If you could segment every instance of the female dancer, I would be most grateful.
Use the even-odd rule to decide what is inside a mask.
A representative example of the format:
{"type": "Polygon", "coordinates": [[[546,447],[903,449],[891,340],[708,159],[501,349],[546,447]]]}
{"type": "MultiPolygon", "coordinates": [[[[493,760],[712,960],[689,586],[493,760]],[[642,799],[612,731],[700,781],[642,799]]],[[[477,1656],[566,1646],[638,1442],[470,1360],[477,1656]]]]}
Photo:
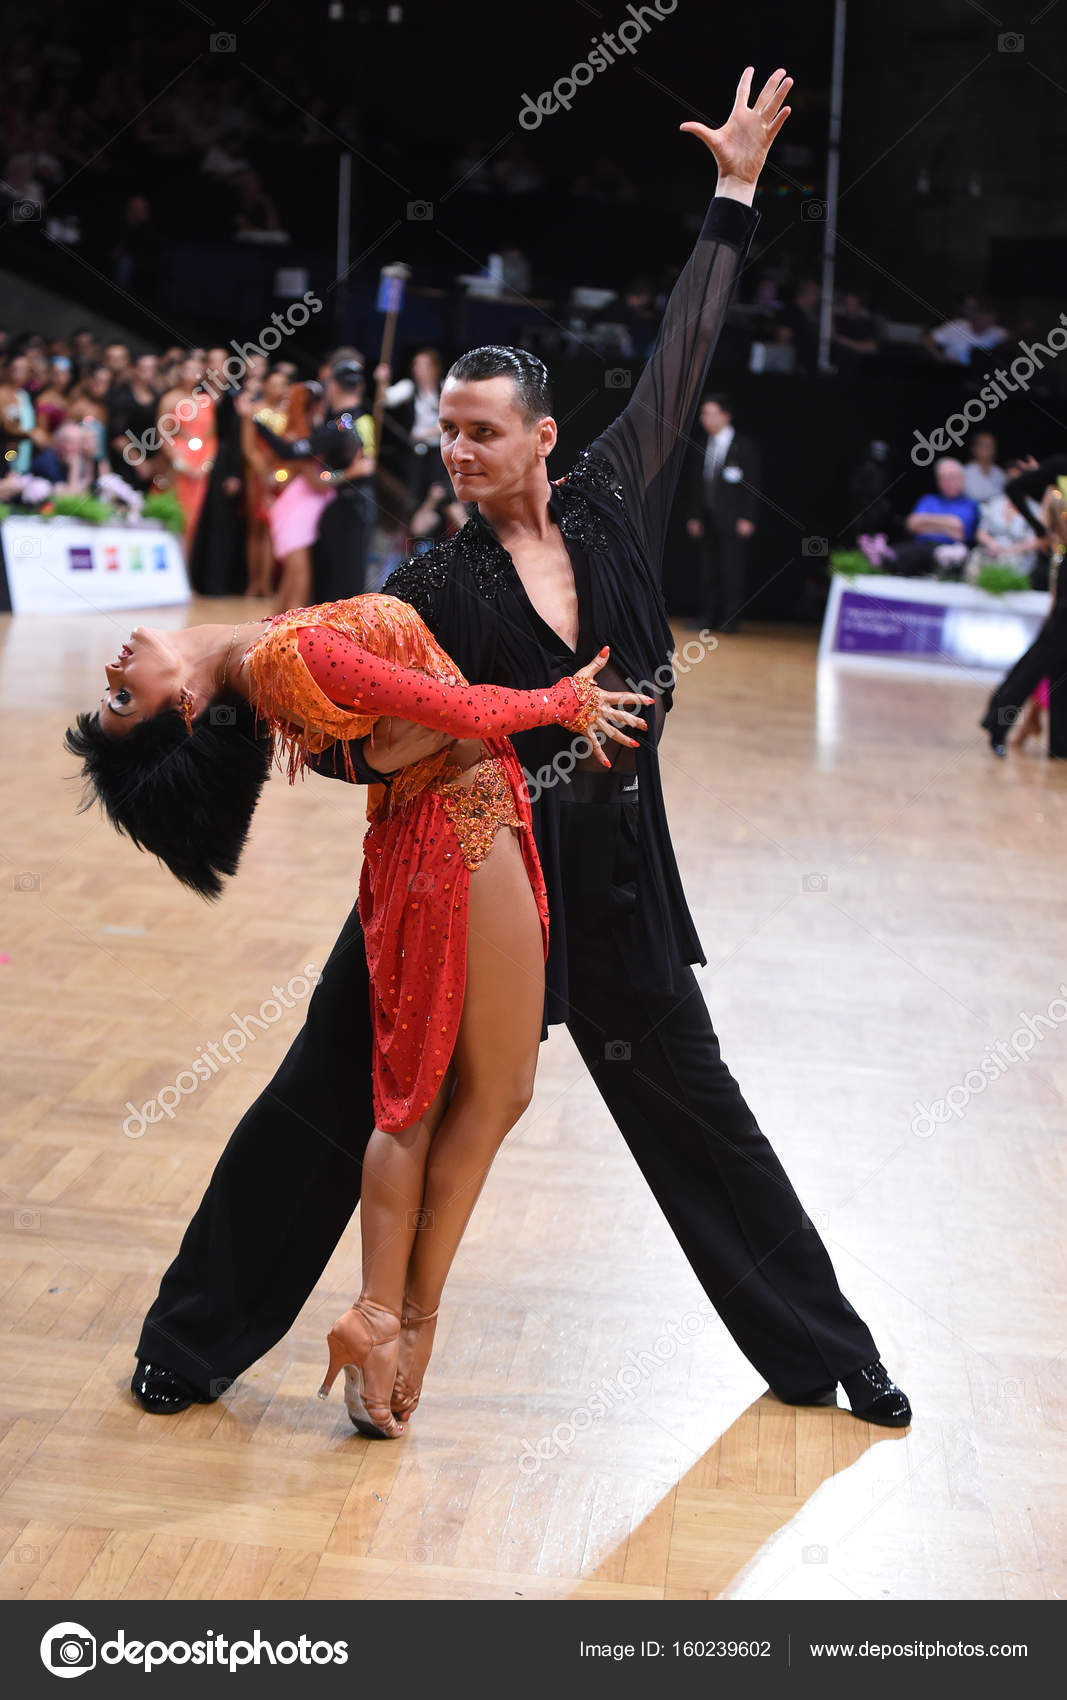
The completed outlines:
{"type": "Polygon", "coordinates": [[[214,401],[199,385],[204,375],[204,361],[199,355],[191,355],[182,363],[179,384],[162,396],[159,405],[159,423],[170,415],[179,422],[178,431],[160,429],[164,457],[173,469],[175,491],[185,516],[184,550],[187,562],[191,561],[195,536],[217,450],[214,401]]]}
{"type": "MultiPolygon", "coordinates": [[[[271,508],[283,493],[284,480],[278,481],[274,475],[277,464],[260,443],[253,421],[260,420],[280,436],[285,436],[293,406],[290,381],[287,370],[275,366],[266,376],[256,392],[250,393],[247,387],[234,401],[241,420],[241,440],[247,515],[246,556],[248,577],[246,595],[251,598],[271,597],[273,592],[274,560],[270,523],[271,508]]],[[[303,604],[307,597],[294,598],[296,605],[303,604]]]]}
{"type": "Polygon", "coordinates": [[[538,692],[469,685],[414,610],[394,597],[373,594],[282,614],[246,627],[197,626],[175,634],[138,629],[106,672],[109,689],[95,714],[82,713],[66,738],[113,823],[203,895],[218,895],[221,873],[234,873],[269,763],[270,742],[256,734],[263,721],[287,754],[290,782],[309,759],[331,745],[366,736],[384,717],[399,716],[445,733],[455,742],[370,791],[359,900],[371,977],[376,1127],[364,1158],[362,1193],[363,1282],[360,1298],[331,1329],[323,1398],[344,1365],[348,1408],[359,1431],[379,1438],[397,1437],[418,1401],[445,1278],[497,1148],[529,1102],[541,1033],[548,912],[522,771],[505,733],[553,723],[635,744],[621,728],[645,724],[621,705],[652,702],[633,692],[602,692],[593,682],[607,651],[576,675],[538,692]]]}
{"type": "MultiPolygon", "coordinates": [[[[305,605],[312,592],[312,551],[323,509],[335,498],[336,491],[320,479],[321,465],[316,460],[282,462],[287,478],[267,514],[273,559],[279,561],[281,570],[275,601],[275,611],[281,613],[305,605]]],[[[250,417],[259,454],[268,454],[256,426],[257,419],[275,433],[275,439],[294,440],[310,436],[313,427],[321,422],[326,406],[319,385],[303,383],[293,386],[288,397],[284,431],[278,429],[262,409],[254,409],[238,403],[239,411],[250,417]]],[[[281,459],[281,445],[275,444],[275,451],[281,459]]]]}

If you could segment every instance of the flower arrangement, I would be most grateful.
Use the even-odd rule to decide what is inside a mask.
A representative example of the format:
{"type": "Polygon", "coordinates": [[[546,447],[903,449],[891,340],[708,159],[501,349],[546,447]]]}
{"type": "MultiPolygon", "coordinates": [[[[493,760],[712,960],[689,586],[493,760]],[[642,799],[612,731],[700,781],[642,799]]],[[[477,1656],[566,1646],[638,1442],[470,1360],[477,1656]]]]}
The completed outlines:
{"type": "Polygon", "coordinates": [[[830,573],[837,573],[851,580],[857,576],[878,574],[884,571],[882,567],[874,565],[860,549],[834,551],[829,558],[830,573]]]}
{"type": "Polygon", "coordinates": [[[1030,579],[1025,575],[1019,573],[1009,562],[990,562],[980,568],[975,579],[977,587],[994,595],[1001,595],[1011,592],[1031,589],[1030,579]]]}
{"type": "Polygon", "coordinates": [[[158,521],[174,534],[180,536],[185,530],[185,515],[177,496],[173,490],[152,492],[145,500],[142,509],[142,518],[158,521]]]}

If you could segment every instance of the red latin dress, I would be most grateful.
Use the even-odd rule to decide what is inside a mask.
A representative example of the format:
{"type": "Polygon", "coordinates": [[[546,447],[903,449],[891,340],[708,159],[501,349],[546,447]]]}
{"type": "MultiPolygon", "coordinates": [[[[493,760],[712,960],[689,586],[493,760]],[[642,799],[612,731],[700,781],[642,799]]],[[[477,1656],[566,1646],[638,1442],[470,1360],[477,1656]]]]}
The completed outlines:
{"type": "Polygon", "coordinates": [[[275,616],[246,653],[252,705],[286,753],[290,784],[312,756],[340,741],[347,772],[352,773],[347,740],[365,738],[379,718],[395,716],[483,744],[473,783],[464,783],[447,749],[399,771],[390,785],[370,786],[359,901],[370,973],[375,1114],[378,1128],[396,1132],[420,1118],[436,1095],[454,1050],[465,990],[470,874],[484,861],[501,826],[515,826],[539,913],[545,952],[548,945],[548,905],[522,770],[506,733],[554,724],[585,733],[597,716],[598,691],[588,678],[564,678],[540,691],[469,684],[414,609],[391,595],[367,594],[275,616]]]}

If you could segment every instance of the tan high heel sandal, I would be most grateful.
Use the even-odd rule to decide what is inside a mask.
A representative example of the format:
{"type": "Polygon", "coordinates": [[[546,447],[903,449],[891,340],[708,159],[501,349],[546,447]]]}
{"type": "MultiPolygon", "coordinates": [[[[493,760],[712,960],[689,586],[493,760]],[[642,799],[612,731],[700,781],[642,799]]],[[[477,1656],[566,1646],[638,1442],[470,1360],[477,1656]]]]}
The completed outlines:
{"type": "Polygon", "coordinates": [[[345,1402],[351,1419],[358,1432],[372,1438],[397,1438],[405,1432],[390,1411],[388,1390],[395,1382],[400,1324],[397,1314],[369,1300],[361,1299],[338,1320],[328,1334],[329,1366],[317,1396],[326,1400],[340,1369],[345,1368],[345,1402]]]}
{"type": "Polygon", "coordinates": [[[424,1375],[430,1358],[438,1314],[438,1308],[429,1313],[422,1313],[405,1300],[401,1321],[401,1332],[396,1374],[391,1401],[392,1414],[403,1423],[407,1422],[419,1403],[424,1375]]]}

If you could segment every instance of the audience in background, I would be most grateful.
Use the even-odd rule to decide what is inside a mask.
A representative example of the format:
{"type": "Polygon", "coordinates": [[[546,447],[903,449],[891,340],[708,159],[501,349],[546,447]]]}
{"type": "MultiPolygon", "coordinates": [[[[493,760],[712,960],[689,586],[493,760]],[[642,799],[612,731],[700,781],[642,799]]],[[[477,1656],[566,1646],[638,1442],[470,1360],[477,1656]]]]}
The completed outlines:
{"type": "Polygon", "coordinates": [[[962,366],[972,365],[972,356],[977,349],[982,356],[1009,339],[1009,332],[997,323],[995,314],[987,303],[972,294],[964,297],[960,315],[925,333],[924,342],[929,352],[939,361],[962,366]]]}
{"type": "Polygon", "coordinates": [[[969,547],[974,543],[979,519],[979,505],[964,493],[964,467],[953,457],[944,457],[933,463],[936,489],[921,496],[905,522],[911,539],[886,552],[894,573],[911,576],[963,567],[969,547]]]}
{"type": "Polygon", "coordinates": [[[844,294],[840,308],[833,314],[831,344],[832,359],[841,376],[855,376],[870,368],[872,357],[878,353],[879,343],[876,321],[858,292],[850,291],[844,294]]]}
{"type": "Polygon", "coordinates": [[[971,458],[964,468],[964,493],[980,505],[1003,492],[1005,482],[1005,472],[996,464],[997,442],[995,435],[988,431],[977,431],[970,440],[971,458]]]}
{"type": "Polygon", "coordinates": [[[403,485],[412,506],[419,507],[430,485],[441,473],[438,414],[443,367],[440,354],[433,347],[417,350],[412,360],[410,377],[391,382],[391,368],[384,361],[375,368],[374,377],[386,410],[383,421],[380,461],[403,485]]]}
{"type": "Polygon", "coordinates": [[[992,470],[1000,472],[1002,489],[982,502],[975,546],[966,560],[965,577],[971,581],[975,580],[982,567],[989,564],[1009,565],[1026,578],[1031,578],[1038,560],[1034,530],[1026,517],[1004,492],[1003,480],[1021,475],[1027,468],[1020,462],[1013,462],[1002,472],[996,466],[992,470]]]}

